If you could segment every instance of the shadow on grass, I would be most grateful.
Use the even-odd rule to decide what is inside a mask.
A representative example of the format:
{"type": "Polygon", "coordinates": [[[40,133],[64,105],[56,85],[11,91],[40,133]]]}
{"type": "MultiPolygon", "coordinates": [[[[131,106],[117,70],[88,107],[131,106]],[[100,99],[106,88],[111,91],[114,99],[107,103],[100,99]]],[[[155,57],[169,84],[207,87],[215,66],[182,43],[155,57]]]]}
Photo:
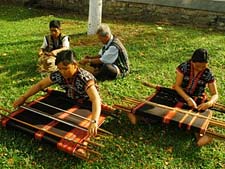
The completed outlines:
{"type": "Polygon", "coordinates": [[[78,14],[73,11],[69,11],[64,9],[45,9],[37,7],[36,8],[32,8],[19,5],[8,4],[1,4],[0,2],[0,7],[1,11],[0,16],[0,20],[3,20],[12,22],[29,19],[37,17],[48,16],[54,16],[62,18],[73,19],[79,20],[83,21],[85,19],[86,21],[86,16],[78,14]],[[79,17],[76,16],[79,15],[79,17]]]}
{"type": "Polygon", "coordinates": [[[12,47],[11,46],[15,47],[14,46],[18,47],[21,46],[29,45],[30,47],[30,45],[33,46],[37,46],[35,45],[40,44],[41,46],[42,40],[31,40],[33,41],[29,40],[20,41],[22,40],[14,42],[8,42],[0,43],[0,46],[3,48],[8,46],[12,47]]]}
{"type": "Polygon", "coordinates": [[[42,12],[40,12],[37,10],[32,9],[28,8],[21,8],[21,6],[11,5],[5,5],[7,4],[2,5],[0,4],[1,13],[0,14],[0,20],[4,20],[13,22],[16,21],[23,20],[31,18],[43,16],[44,16],[49,14],[42,12]]]}
{"type": "Polygon", "coordinates": [[[178,159],[181,159],[187,163],[195,161],[204,160],[199,157],[200,148],[196,147],[196,142],[193,134],[190,133],[177,128],[177,126],[164,125],[160,123],[152,124],[144,124],[132,125],[129,121],[126,115],[122,114],[120,120],[113,119],[109,122],[102,125],[107,130],[111,131],[114,135],[114,140],[116,148],[111,149],[115,155],[115,158],[119,159],[124,158],[127,156],[131,159],[135,161],[142,160],[146,159],[146,162],[152,159],[157,159],[161,160],[164,156],[171,157],[178,159]],[[137,148],[131,148],[135,146],[137,148]],[[134,153],[133,149],[136,149],[134,153]]]}
{"type": "Polygon", "coordinates": [[[15,85],[15,87],[19,88],[20,87],[28,84],[35,79],[40,77],[39,73],[36,71],[37,67],[37,55],[35,52],[27,53],[20,53],[16,52],[16,56],[15,54],[9,55],[11,54],[7,54],[7,56],[1,56],[0,59],[0,63],[2,63],[0,69],[0,73],[2,74],[6,74],[3,76],[9,77],[9,81],[7,85],[9,85],[9,83],[15,85]],[[30,56],[30,60],[29,57],[26,57],[23,55],[30,56]]]}
{"type": "Polygon", "coordinates": [[[15,163],[19,162],[18,163],[20,164],[13,164],[15,165],[24,166],[31,165],[30,167],[41,166],[41,168],[71,168],[68,166],[74,166],[79,164],[83,161],[82,160],[68,154],[57,149],[54,145],[39,141],[36,140],[30,135],[21,131],[13,129],[8,129],[2,128],[0,129],[1,141],[1,145],[10,152],[12,152],[12,154],[7,154],[6,153],[4,158],[13,159],[15,163]],[[17,156],[24,157],[22,160],[18,161],[17,160],[17,156]],[[56,163],[56,161],[60,161],[60,163],[56,163]],[[48,165],[51,164],[51,166],[48,165]]]}

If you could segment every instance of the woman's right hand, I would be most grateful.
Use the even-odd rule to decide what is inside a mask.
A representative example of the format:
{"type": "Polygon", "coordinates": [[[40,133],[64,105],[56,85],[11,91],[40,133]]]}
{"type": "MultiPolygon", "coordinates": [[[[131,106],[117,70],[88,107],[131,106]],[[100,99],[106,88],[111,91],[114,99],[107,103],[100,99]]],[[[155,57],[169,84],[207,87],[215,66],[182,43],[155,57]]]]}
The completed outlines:
{"type": "Polygon", "coordinates": [[[20,97],[16,100],[14,101],[13,106],[15,108],[16,108],[23,104],[26,100],[27,99],[23,96],[20,97]]]}
{"type": "Polygon", "coordinates": [[[190,97],[185,101],[187,102],[189,107],[191,107],[195,109],[197,109],[197,105],[195,101],[190,97]]]}

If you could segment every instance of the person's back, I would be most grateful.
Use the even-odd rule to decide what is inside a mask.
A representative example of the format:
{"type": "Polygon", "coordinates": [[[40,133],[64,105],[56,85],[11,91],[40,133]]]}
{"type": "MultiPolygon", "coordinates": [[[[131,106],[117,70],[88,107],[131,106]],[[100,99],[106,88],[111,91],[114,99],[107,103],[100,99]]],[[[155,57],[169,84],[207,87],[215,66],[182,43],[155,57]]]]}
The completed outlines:
{"type": "Polygon", "coordinates": [[[126,76],[129,72],[130,71],[128,58],[128,54],[126,49],[119,39],[117,37],[113,36],[113,40],[111,44],[113,46],[117,46],[115,47],[119,50],[118,54],[118,58],[115,60],[114,64],[118,66],[120,70],[120,72],[122,76],[126,76]]]}

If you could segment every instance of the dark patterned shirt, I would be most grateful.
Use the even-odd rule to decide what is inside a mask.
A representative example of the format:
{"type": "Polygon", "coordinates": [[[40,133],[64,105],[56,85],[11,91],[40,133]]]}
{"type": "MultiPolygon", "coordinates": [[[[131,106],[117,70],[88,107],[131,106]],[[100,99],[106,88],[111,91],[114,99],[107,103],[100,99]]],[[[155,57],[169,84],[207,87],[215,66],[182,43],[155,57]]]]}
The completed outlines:
{"type": "Polygon", "coordinates": [[[95,79],[93,75],[87,71],[83,69],[79,68],[77,73],[71,78],[69,79],[65,79],[61,74],[59,71],[54,72],[50,74],[50,78],[56,85],[56,83],[60,85],[62,89],[64,89],[66,92],[67,96],[73,99],[80,99],[87,100],[89,97],[86,92],[86,91],[90,86],[95,85],[95,79]]]}
{"type": "Polygon", "coordinates": [[[177,67],[177,71],[178,71],[184,75],[182,84],[181,86],[188,95],[193,96],[203,96],[205,91],[206,84],[211,83],[215,81],[215,79],[211,71],[207,68],[200,72],[194,77],[194,73],[193,66],[190,60],[181,64],[177,67]]]}

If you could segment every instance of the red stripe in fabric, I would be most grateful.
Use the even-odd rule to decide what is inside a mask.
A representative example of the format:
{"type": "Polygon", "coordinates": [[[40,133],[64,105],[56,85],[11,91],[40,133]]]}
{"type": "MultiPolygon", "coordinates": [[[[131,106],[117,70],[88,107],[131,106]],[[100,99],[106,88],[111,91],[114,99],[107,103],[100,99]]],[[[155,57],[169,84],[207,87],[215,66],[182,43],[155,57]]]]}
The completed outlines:
{"type": "Polygon", "coordinates": [[[195,90],[198,85],[199,78],[201,77],[204,71],[203,71],[199,73],[198,74],[194,81],[192,88],[190,92],[190,96],[191,95],[193,94],[195,90]]]}
{"type": "Polygon", "coordinates": [[[167,124],[169,124],[171,119],[176,115],[176,112],[174,111],[168,111],[167,113],[163,118],[163,122],[167,124]]]}
{"type": "MultiPolygon", "coordinates": [[[[144,102],[142,103],[141,103],[135,107],[131,110],[131,113],[135,114],[137,110],[145,104],[144,102]]],[[[146,99],[147,101],[151,101],[152,98],[156,95],[157,95],[158,92],[155,93],[146,99]]]]}
{"type": "MultiPolygon", "coordinates": [[[[58,121],[53,121],[55,120],[51,121],[51,122],[47,124],[42,127],[43,130],[49,130],[59,123],[58,121]]],[[[35,138],[40,140],[44,137],[45,133],[44,131],[40,130],[35,133],[35,138]]],[[[69,116],[71,114],[64,112],[61,113],[63,114],[59,114],[57,118],[62,119],[63,119],[69,116]]],[[[67,110],[68,111],[72,113],[72,112],[77,110],[79,108],[75,106],[67,110]]]]}
{"type": "MultiPolygon", "coordinates": [[[[9,116],[10,117],[16,118],[14,116],[18,115],[19,114],[24,111],[24,109],[20,109],[16,111],[11,113],[9,116]]],[[[6,127],[7,123],[12,119],[5,117],[7,118],[3,118],[1,122],[3,127],[6,127]]]]}
{"type": "MultiPolygon", "coordinates": [[[[64,137],[68,139],[74,140],[74,142],[66,141],[68,140],[62,139],[57,143],[57,148],[62,151],[67,152],[69,154],[74,155],[76,151],[76,150],[79,146],[80,145],[75,143],[75,142],[82,143],[87,139],[89,138],[87,131],[84,131],[77,128],[75,128],[65,134],[64,137]]],[[[88,128],[90,122],[86,120],[84,120],[79,123],[79,126],[81,126],[85,128],[88,128]]],[[[104,121],[106,117],[103,115],[102,114],[99,118],[99,121],[98,126],[100,126],[104,121]]],[[[87,118],[91,119],[91,115],[92,117],[91,113],[87,118]]]]}
{"type": "MultiPolygon", "coordinates": [[[[172,111],[168,111],[167,113],[163,118],[163,122],[167,124],[171,123],[170,122],[176,114],[178,112],[172,111]]],[[[173,107],[176,107],[181,108],[182,107],[184,103],[180,102],[176,102],[178,103],[173,107]]]]}

